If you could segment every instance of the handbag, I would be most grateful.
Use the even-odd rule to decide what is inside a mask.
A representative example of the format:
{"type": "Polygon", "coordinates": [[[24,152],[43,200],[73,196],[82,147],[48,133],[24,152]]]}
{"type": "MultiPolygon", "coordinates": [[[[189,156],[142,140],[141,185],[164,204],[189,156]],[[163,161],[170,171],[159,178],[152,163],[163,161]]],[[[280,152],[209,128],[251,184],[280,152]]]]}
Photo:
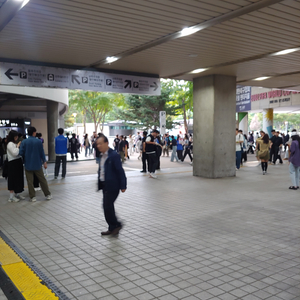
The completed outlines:
{"type": "Polygon", "coordinates": [[[6,179],[8,178],[8,159],[5,159],[3,165],[2,173],[2,177],[6,179]]]}

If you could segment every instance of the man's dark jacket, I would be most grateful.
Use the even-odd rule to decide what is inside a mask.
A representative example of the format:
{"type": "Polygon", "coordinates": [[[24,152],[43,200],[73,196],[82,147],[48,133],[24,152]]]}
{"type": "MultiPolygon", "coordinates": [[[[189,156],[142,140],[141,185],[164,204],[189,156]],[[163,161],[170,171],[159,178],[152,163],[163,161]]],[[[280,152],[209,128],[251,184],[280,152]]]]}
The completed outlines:
{"type": "MultiPolygon", "coordinates": [[[[106,161],[104,166],[105,170],[105,182],[104,191],[106,191],[110,192],[122,190],[127,188],[127,181],[126,176],[121,163],[120,155],[115,151],[110,148],[109,147],[108,153],[108,157],[106,161]]],[[[100,189],[100,176],[101,158],[102,156],[100,155],[99,167],[98,172],[98,189],[100,189]]]]}

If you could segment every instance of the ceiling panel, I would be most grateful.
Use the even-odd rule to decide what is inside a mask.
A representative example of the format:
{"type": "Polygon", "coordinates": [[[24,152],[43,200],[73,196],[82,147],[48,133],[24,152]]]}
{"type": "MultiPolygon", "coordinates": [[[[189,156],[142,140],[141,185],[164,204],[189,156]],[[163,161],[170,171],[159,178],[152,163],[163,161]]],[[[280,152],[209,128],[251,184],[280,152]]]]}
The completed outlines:
{"type": "MultiPolygon", "coordinates": [[[[300,71],[300,58],[298,53],[277,57],[267,57],[268,54],[285,49],[300,46],[300,0],[286,0],[215,24],[195,34],[168,41],[168,37],[186,27],[198,24],[228,15],[243,8],[266,0],[121,0],[31,0],[0,33],[0,58],[73,65],[85,67],[102,60],[109,56],[121,56],[121,59],[111,64],[101,64],[99,68],[131,72],[157,74],[162,77],[172,77],[191,80],[197,76],[216,73],[237,76],[237,81],[244,81],[267,74],[272,74],[277,76],[265,82],[269,85],[287,84],[290,79],[293,87],[298,77],[282,76],[277,75],[300,71]],[[209,67],[208,71],[195,75],[188,74],[193,69],[209,67]],[[148,47],[149,43],[160,40],[164,41],[152,47],[148,47]],[[136,52],[126,56],[127,52],[132,49],[136,52]],[[138,51],[145,44],[145,49],[138,51]]],[[[5,2],[0,0],[0,6],[5,2]]]]}

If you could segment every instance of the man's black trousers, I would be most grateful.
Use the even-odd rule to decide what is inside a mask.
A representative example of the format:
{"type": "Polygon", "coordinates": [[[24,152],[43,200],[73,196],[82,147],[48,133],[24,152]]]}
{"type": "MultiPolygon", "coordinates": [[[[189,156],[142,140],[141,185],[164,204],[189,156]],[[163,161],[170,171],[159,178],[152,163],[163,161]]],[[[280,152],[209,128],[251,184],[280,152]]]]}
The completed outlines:
{"type": "Polygon", "coordinates": [[[277,160],[278,158],[281,164],[282,162],[283,164],[281,157],[279,153],[279,147],[274,147],[274,162],[273,160],[274,164],[275,164],[277,160]]]}
{"type": "Polygon", "coordinates": [[[71,149],[71,159],[74,159],[74,153],[76,158],[77,160],[78,158],[78,153],[77,149],[75,150],[71,149]]]}
{"type": "Polygon", "coordinates": [[[60,168],[60,162],[62,162],[62,177],[65,177],[66,175],[66,155],[58,156],[57,154],[55,164],[55,177],[58,177],[60,168]]]}
{"type": "Polygon", "coordinates": [[[110,192],[103,190],[103,206],[105,219],[108,225],[108,229],[109,231],[113,231],[116,228],[121,226],[121,224],[117,219],[115,212],[114,203],[117,198],[119,194],[119,189],[118,191],[110,192]]]}
{"type": "MultiPolygon", "coordinates": [[[[146,164],[147,158],[147,156],[145,152],[142,152],[142,171],[147,172],[146,164]]],[[[149,167],[148,170],[149,172],[149,167]]]]}
{"type": "Polygon", "coordinates": [[[158,161],[156,153],[152,153],[154,154],[147,154],[148,160],[148,162],[149,166],[148,164],[149,172],[151,173],[155,173],[157,167],[157,163],[158,161]]]}
{"type": "Polygon", "coordinates": [[[270,150],[270,156],[269,160],[270,162],[274,161],[275,157],[275,150],[273,145],[270,150]]]}

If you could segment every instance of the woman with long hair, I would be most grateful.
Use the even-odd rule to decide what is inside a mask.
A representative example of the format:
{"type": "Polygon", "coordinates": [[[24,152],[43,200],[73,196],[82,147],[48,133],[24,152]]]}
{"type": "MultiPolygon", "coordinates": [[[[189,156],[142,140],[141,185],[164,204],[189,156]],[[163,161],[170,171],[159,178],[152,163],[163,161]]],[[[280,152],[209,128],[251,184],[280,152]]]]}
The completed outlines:
{"type": "Polygon", "coordinates": [[[271,142],[269,138],[268,134],[264,134],[261,139],[257,139],[256,150],[258,150],[257,152],[257,156],[261,161],[261,166],[263,174],[264,175],[267,173],[268,163],[270,156],[269,150],[271,145],[271,142]]]}
{"type": "Polygon", "coordinates": [[[299,180],[300,160],[300,139],[299,135],[295,132],[292,132],[291,135],[292,142],[290,148],[289,167],[290,177],[292,182],[292,186],[289,187],[289,189],[296,190],[299,188],[299,180]]]}
{"type": "Polygon", "coordinates": [[[88,134],[85,134],[84,139],[85,155],[85,157],[87,157],[87,153],[88,151],[90,156],[90,142],[88,136],[88,134]]]}
{"type": "Polygon", "coordinates": [[[8,169],[8,189],[10,192],[10,196],[7,202],[18,202],[26,198],[18,194],[24,191],[24,178],[23,161],[19,153],[19,149],[21,142],[18,142],[18,132],[13,130],[12,129],[9,133],[7,141],[8,141],[7,147],[8,169]]]}

